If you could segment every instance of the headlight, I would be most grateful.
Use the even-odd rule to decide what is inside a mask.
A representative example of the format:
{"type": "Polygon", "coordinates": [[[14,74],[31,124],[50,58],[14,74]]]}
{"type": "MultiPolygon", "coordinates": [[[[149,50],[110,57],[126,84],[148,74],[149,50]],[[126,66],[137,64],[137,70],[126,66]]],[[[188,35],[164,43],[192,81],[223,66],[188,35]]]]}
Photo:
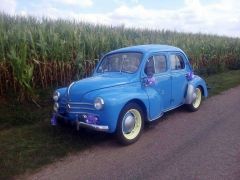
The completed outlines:
{"type": "Polygon", "coordinates": [[[59,108],[59,104],[56,102],[55,101],[53,108],[55,112],[57,112],[59,108]]]}
{"type": "Polygon", "coordinates": [[[53,95],[53,99],[54,101],[58,101],[59,97],[60,97],[60,93],[57,91],[55,91],[53,95]]]}
{"type": "Polygon", "coordinates": [[[104,101],[101,97],[97,97],[94,102],[94,107],[98,110],[102,109],[104,105],[104,101]]]}

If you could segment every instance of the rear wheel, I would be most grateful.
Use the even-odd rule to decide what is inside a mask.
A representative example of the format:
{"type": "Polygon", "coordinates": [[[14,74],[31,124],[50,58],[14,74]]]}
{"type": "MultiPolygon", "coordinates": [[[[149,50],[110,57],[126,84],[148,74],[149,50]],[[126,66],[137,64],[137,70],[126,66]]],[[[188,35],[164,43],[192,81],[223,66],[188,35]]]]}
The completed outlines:
{"type": "Polygon", "coordinates": [[[196,91],[194,92],[196,97],[194,101],[190,104],[188,105],[188,109],[193,112],[198,110],[199,109],[202,102],[202,92],[200,87],[198,87],[194,90],[196,91]]]}
{"type": "Polygon", "coordinates": [[[131,144],[137,141],[140,136],[144,125],[143,116],[143,112],[141,108],[138,104],[134,103],[129,103],[123,108],[121,112],[118,120],[117,133],[117,137],[120,143],[126,145],[131,144]]]}

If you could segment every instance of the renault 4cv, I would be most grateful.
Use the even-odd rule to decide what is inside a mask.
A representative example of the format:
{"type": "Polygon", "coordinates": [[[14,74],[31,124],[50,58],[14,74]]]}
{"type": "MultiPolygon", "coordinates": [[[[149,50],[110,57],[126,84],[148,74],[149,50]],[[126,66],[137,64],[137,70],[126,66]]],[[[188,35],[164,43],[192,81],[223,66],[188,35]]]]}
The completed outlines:
{"type": "Polygon", "coordinates": [[[54,104],[52,122],[64,120],[69,122],[75,125],[78,130],[81,127],[109,133],[116,133],[118,141],[126,145],[136,142],[140,136],[145,122],[150,122],[158,119],[166,112],[180,106],[185,105],[191,111],[197,111],[199,108],[204,97],[207,97],[208,93],[205,81],[197,75],[194,75],[193,70],[185,53],[180,49],[176,47],[165,45],[141,45],[123,48],[112,51],[103,56],[96,67],[91,77],[73,82],[67,87],[60,88],[55,91],[53,95],[54,104]]]}

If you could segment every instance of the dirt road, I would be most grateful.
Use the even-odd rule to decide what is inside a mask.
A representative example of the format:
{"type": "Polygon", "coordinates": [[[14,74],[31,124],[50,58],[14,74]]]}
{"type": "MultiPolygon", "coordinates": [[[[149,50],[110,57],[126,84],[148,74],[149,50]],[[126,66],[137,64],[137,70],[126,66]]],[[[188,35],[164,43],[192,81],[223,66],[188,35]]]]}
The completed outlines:
{"type": "Polygon", "coordinates": [[[240,179],[240,85],[237,88],[231,89],[219,95],[210,98],[205,101],[199,111],[194,113],[187,112],[184,108],[180,108],[169,113],[162,119],[146,128],[138,142],[130,146],[122,147],[117,144],[111,137],[106,140],[87,150],[76,155],[71,156],[59,162],[44,168],[35,174],[27,177],[29,179],[92,179],[161,179],[165,180],[172,179],[181,179],[185,180],[192,179],[214,179],[218,180],[225,179],[240,179]]]}

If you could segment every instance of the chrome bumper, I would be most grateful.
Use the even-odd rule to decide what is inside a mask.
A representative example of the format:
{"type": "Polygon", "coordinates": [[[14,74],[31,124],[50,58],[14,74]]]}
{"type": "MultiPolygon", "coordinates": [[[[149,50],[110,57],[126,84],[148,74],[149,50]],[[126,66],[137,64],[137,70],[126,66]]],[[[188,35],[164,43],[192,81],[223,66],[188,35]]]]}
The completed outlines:
{"type": "Polygon", "coordinates": [[[109,129],[109,127],[107,126],[92,124],[88,124],[83,122],[77,121],[76,122],[77,130],[79,130],[79,127],[82,127],[98,131],[107,132],[109,129]]]}
{"type": "MultiPolygon", "coordinates": [[[[109,126],[99,125],[94,124],[90,124],[76,120],[74,123],[75,125],[76,123],[76,127],[78,131],[80,127],[81,127],[94,130],[97,131],[107,132],[109,130],[109,126]]],[[[56,114],[56,116],[61,118],[67,120],[66,117],[63,116],[59,114],[56,114]]]]}

